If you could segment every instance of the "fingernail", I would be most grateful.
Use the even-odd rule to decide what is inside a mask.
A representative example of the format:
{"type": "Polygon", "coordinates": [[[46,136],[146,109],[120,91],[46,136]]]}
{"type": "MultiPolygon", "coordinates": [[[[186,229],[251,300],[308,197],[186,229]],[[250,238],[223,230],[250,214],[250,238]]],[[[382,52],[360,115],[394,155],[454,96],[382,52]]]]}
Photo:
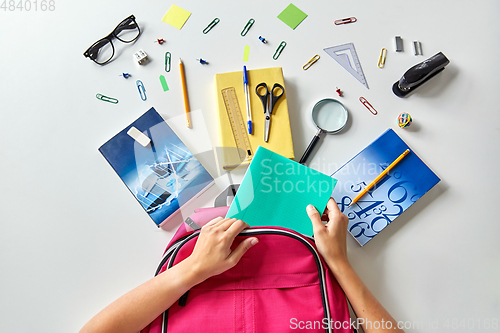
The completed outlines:
{"type": "Polygon", "coordinates": [[[260,241],[256,238],[255,238],[251,240],[251,244],[252,246],[258,243],[260,241]]]}
{"type": "Polygon", "coordinates": [[[306,208],[307,211],[311,211],[315,210],[315,207],[314,206],[309,204],[306,208]]]}

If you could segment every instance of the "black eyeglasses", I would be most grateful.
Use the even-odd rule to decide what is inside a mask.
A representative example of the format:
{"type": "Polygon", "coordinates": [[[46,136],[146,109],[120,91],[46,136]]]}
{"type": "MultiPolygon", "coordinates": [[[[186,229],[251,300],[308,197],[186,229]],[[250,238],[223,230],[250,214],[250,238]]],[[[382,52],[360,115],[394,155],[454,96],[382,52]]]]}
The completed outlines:
{"type": "Polygon", "coordinates": [[[107,36],[97,41],[82,54],[86,57],[89,58],[98,64],[103,65],[109,62],[113,58],[115,51],[112,39],[115,38],[125,43],[129,43],[134,41],[140,36],[140,29],[133,14],[125,19],[107,36]]]}

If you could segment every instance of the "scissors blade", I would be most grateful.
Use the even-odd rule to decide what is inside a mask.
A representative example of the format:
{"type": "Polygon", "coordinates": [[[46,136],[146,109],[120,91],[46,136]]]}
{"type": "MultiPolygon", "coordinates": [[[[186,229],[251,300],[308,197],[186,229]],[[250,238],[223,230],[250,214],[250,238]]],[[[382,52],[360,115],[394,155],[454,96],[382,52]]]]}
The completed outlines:
{"type": "Polygon", "coordinates": [[[269,112],[266,112],[265,119],[265,133],[264,138],[265,142],[268,142],[269,136],[270,126],[271,116],[269,112]]]}

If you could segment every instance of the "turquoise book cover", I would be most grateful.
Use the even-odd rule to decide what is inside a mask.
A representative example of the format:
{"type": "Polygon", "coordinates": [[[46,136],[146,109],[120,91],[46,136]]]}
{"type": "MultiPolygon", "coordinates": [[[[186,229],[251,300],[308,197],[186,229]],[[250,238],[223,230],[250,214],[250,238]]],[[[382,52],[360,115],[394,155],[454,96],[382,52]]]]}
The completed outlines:
{"type": "Polygon", "coordinates": [[[288,228],[309,236],[313,235],[312,225],[306,211],[307,205],[312,204],[321,214],[324,210],[337,182],[335,179],[264,148],[259,146],[245,175],[226,216],[230,218],[238,218],[252,226],[275,226],[288,228]]]}
{"type": "Polygon", "coordinates": [[[440,181],[440,179],[411,149],[392,129],[389,129],[378,138],[339,169],[331,175],[339,181],[332,195],[341,210],[349,219],[348,230],[360,245],[363,246],[379,233],[440,181]],[[354,204],[350,207],[352,200],[395,160],[408,148],[411,152],[405,157],[383,178],[369,191],[354,204]]]}

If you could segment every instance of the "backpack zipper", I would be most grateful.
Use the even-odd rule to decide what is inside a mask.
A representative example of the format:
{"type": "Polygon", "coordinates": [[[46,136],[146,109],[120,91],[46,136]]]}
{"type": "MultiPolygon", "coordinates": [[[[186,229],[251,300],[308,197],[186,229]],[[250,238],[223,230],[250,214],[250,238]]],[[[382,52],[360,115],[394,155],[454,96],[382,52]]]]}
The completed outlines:
{"type": "MultiPolygon", "coordinates": [[[[327,318],[329,324],[331,320],[328,300],[326,290],[325,273],[318,253],[314,247],[307,241],[303,237],[307,237],[313,240],[313,237],[301,236],[291,232],[277,229],[248,229],[243,231],[238,235],[262,235],[271,234],[288,236],[297,240],[306,245],[313,255],[319,272],[321,294],[325,318],[327,318]]],[[[168,260],[167,269],[170,269],[180,248],[191,239],[199,235],[199,231],[195,231],[194,233],[185,236],[173,243],[169,249],[165,253],[155,275],[158,275],[162,267],[168,260]]],[[[167,333],[168,317],[168,308],[163,314],[162,333],[167,333]]],[[[331,333],[332,331],[331,325],[328,324],[325,330],[327,333],[331,333]]]]}

